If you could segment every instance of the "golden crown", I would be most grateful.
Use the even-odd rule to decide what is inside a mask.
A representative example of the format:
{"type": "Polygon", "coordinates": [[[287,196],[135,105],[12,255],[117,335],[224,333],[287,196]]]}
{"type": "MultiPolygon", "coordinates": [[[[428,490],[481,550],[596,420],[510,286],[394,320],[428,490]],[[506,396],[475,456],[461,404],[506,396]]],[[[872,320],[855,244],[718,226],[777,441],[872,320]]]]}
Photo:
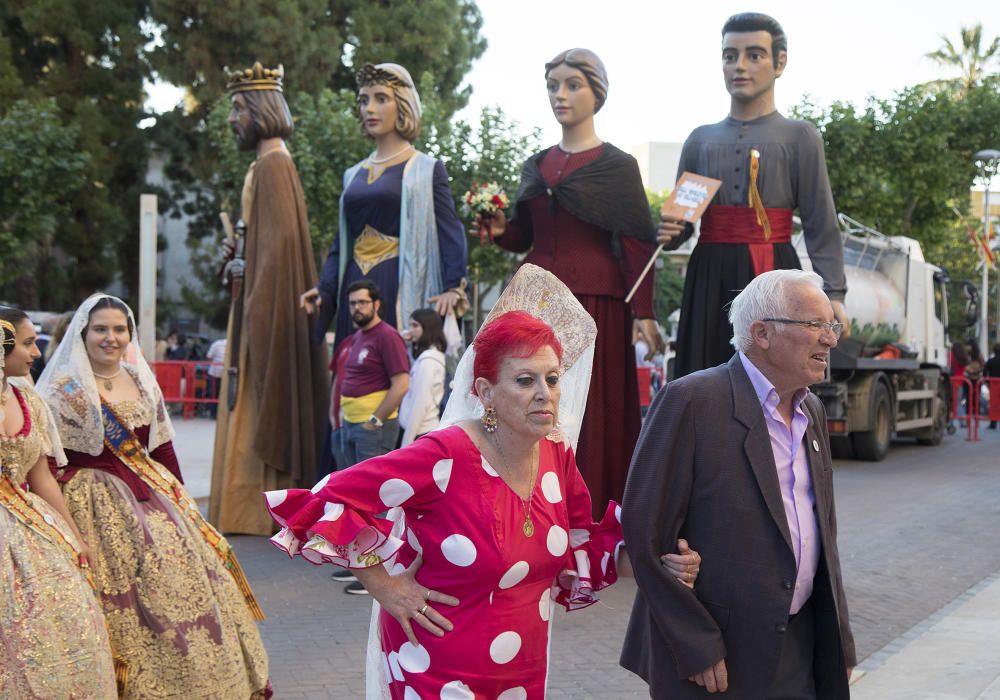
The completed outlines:
{"type": "Polygon", "coordinates": [[[228,67],[224,68],[227,84],[226,88],[230,95],[242,92],[257,90],[273,90],[282,93],[282,83],[284,75],[284,66],[279,64],[277,68],[264,68],[260,62],[255,62],[252,68],[234,71],[230,71],[228,67]]]}

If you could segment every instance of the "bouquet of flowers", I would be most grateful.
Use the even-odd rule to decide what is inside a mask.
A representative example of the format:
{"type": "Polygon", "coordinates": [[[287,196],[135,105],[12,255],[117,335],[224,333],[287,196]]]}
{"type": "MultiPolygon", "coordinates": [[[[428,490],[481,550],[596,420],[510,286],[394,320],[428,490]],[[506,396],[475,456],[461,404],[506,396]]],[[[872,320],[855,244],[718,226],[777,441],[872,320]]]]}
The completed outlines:
{"type": "Polygon", "coordinates": [[[509,199],[505,191],[496,182],[480,183],[473,182],[472,188],[463,196],[463,213],[467,216],[474,219],[478,217],[480,245],[484,245],[487,239],[493,242],[490,230],[490,221],[498,211],[506,209],[509,205],[509,199]]]}

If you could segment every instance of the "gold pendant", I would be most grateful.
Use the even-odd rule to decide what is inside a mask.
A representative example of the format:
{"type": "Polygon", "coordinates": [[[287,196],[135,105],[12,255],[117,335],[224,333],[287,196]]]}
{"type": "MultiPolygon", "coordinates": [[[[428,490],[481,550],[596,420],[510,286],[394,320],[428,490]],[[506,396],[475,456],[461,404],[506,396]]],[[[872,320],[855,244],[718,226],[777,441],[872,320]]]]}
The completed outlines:
{"type": "Polygon", "coordinates": [[[113,388],[113,384],[111,380],[109,379],[105,379],[103,383],[106,390],[111,391],[113,388]]]}
{"type": "Polygon", "coordinates": [[[534,532],[534,527],[532,522],[530,518],[526,518],[522,528],[525,536],[529,537],[533,536],[534,532]]]}

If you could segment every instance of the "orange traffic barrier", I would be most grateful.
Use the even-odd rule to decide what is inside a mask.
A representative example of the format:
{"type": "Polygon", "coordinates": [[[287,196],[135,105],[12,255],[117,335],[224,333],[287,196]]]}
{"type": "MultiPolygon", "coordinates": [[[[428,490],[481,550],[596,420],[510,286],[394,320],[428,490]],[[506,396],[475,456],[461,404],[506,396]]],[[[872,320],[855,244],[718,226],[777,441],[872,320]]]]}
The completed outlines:
{"type": "Polygon", "coordinates": [[[977,410],[978,421],[986,420],[992,422],[1000,422],[1000,377],[983,377],[978,380],[977,388],[977,404],[981,397],[981,388],[983,385],[987,386],[989,398],[987,415],[980,415],[977,410]]]}
{"type": "Polygon", "coordinates": [[[639,401],[640,407],[644,408],[650,405],[652,398],[652,367],[637,367],[638,384],[639,394],[639,401]]]}
{"type": "Polygon", "coordinates": [[[197,405],[213,405],[218,403],[218,393],[220,378],[209,376],[208,369],[213,366],[221,367],[220,363],[200,361],[169,361],[150,362],[166,404],[179,403],[183,405],[183,417],[186,419],[194,417],[197,405]]]}

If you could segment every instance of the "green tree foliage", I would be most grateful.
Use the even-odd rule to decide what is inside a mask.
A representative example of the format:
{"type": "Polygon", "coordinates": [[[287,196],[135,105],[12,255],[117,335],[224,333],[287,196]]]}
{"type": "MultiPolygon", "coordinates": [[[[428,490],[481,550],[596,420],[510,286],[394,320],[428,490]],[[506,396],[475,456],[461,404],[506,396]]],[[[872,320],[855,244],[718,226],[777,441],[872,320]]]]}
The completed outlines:
{"type": "Polygon", "coordinates": [[[483,54],[487,43],[481,36],[482,18],[474,0],[437,0],[374,2],[367,0],[220,0],[210,3],[187,0],[156,0],[153,15],[158,42],[149,59],[163,79],[189,88],[197,104],[212,104],[224,90],[223,66],[245,67],[257,60],[269,65],[281,63],[286,67],[289,94],[318,94],[323,89],[354,89],[354,72],[362,62],[396,62],[405,66],[417,80],[425,71],[435,76],[434,93],[449,115],[466,104],[472,89],[460,87],[474,60],[483,54]]]}
{"type": "MultiPolygon", "coordinates": [[[[72,192],[55,185],[68,205],[60,210],[55,243],[67,276],[64,283],[37,285],[37,279],[53,280],[41,268],[21,267],[19,278],[0,277],[0,290],[12,301],[28,306],[67,307],[120,276],[128,289],[136,288],[138,239],[135,233],[139,193],[157,190],[145,184],[153,134],[157,148],[169,156],[164,169],[173,191],[161,193],[160,211],[168,215],[194,214],[193,247],[214,227],[220,203],[213,198],[217,188],[203,183],[212,178],[217,164],[207,158],[207,110],[224,91],[222,66],[242,67],[256,60],[287,66],[290,94],[320,100],[323,89],[353,89],[353,66],[360,60],[393,60],[405,64],[416,76],[430,70],[437,78],[433,88],[447,116],[465,104],[470,90],[461,84],[472,63],[486,48],[480,33],[482,18],[473,0],[434,0],[373,3],[355,0],[333,3],[317,0],[222,0],[212,3],[181,0],[90,1],[54,0],[10,0],[0,4],[0,117],[6,117],[15,101],[55,97],[61,123],[78,127],[69,151],[83,154],[83,172],[72,192]],[[144,117],[144,83],[159,77],[189,89],[185,107],[159,119],[155,130],[138,128],[144,117]]],[[[316,147],[317,160],[354,157],[339,139],[325,152],[316,147]]],[[[17,166],[27,168],[31,152],[21,154],[17,166]]],[[[11,211],[0,211],[0,220],[10,220],[11,211]]]]}
{"type": "Polygon", "coordinates": [[[75,151],[79,128],[62,124],[54,99],[15,102],[0,118],[0,247],[4,252],[0,259],[0,280],[11,280],[3,286],[3,297],[11,300],[30,299],[34,286],[24,291],[25,270],[43,270],[47,284],[65,283],[62,266],[53,265],[54,236],[61,222],[71,216],[70,197],[85,185],[84,172],[89,168],[89,154],[75,151]]]}
{"type": "MultiPolygon", "coordinates": [[[[499,107],[483,109],[478,124],[469,124],[462,121],[452,124],[440,120],[427,131],[425,149],[440,158],[448,168],[452,183],[452,190],[460,216],[463,212],[461,199],[474,183],[495,182],[505,190],[511,203],[506,215],[512,216],[524,161],[539,148],[540,132],[536,129],[527,134],[520,134],[518,123],[509,121],[499,107]]],[[[488,241],[482,243],[476,236],[468,240],[470,282],[479,288],[470,290],[470,295],[480,303],[476,318],[483,319],[482,299],[490,290],[506,280],[511,275],[520,256],[505,251],[488,241]]],[[[463,220],[470,229],[474,223],[471,216],[464,216],[463,220]]]]}
{"type": "MultiPolygon", "coordinates": [[[[67,0],[10,0],[0,5],[0,116],[9,117],[16,100],[54,97],[62,123],[74,126],[74,139],[67,151],[85,154],[79,162],[84,176],[74,179],[75,189],[69,190],[49,179],[43,186],[59,190],[66,205],[55,209],[59,215],[55,244],[64,257],[65,283],[55,284],[44,268],[25,266],[17,278],[0,278],[5,293],[12,301],[26,306],[69,307],[88,293],[111,282],[118,270],[136,270],[137,236],[130,235],[138,210],[138,196],[146,174],[147,152],[145,135],[136,127],[143,116],[143,81],[149,72],[142,53],[146,40],[139,27],[148,10],[144,0],[127,3],[103,1],[84,3],[67,0]]],[[[23,170],[34,168],[30,161],[37,156],[30,146],[16,155],[23,170]]],[[[20,124],[20,129],[34,130],[31,121],[20,124]]],[[[0,211],[0,219],[10,219],[11,211],[0,211]]]]}
{"type": "MultiPolygon", "coordinates": [[[[684,279],[677,266],[666,253],[661,253],[655,269],[654,308],[655,317],[662,324],[666,326],[670,314],[680,308],[683,292],[684,279]]],[[[646,193],[650,208],[651,215],[654,222],[660,222],[660,212],[670,193],[670,189],[657,192],[647,190],[646,193]]]]}
{"type": "Polygon", "coordinates": [[[889,235],[905,235],[920,241],[926,259],[947,268],[953,279],[976,278],[977,254],[952,208],[967,214],[971,205],[969,192],[978,173],[972,157],[977,150],[1000,146],[1000,93],[986,81],[962,94],[959,88],[943,89],[938,86],[917,86],[901,90],[889,99],[870,98],[862,108],[839,102],[824,110],[804,102],[796,111],[797,115],[815,122],[823,135],[832,189],[838,210],[889,235]]]}

